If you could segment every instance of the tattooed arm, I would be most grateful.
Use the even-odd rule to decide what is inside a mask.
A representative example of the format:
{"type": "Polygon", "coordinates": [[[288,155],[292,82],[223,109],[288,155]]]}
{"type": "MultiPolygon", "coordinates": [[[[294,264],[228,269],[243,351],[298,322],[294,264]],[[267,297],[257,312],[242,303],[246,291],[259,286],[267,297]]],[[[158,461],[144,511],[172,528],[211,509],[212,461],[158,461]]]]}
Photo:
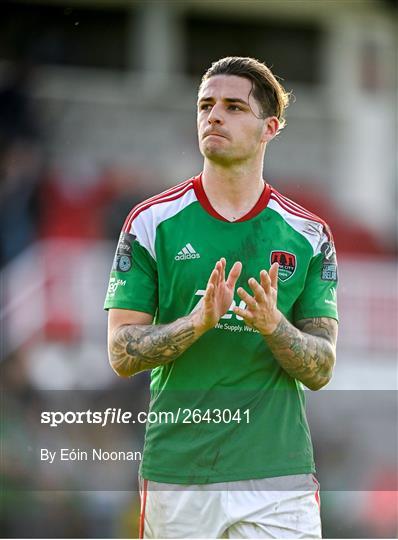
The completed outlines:
{"type": "Polygon", "coordinates": [[[289,375],[299,380],[311,390],[318,390],[329,382],[332,374],[336,353],[337,321],[327,317],[303,319],[297,322],[295,327],[288,321],[277,308],[278,266],[275,262],[267,273],[264,269],[260,273],[260,282],[253,278],[249,278],[249,285],[253,293],[253,296],[240,287],[237,291],[240,297],[247,304],[245,309],[235,307],[234,312],[245,320],[246,324],[256,329],[262,334],[274,357],[289,375]]]}
{"type": "Polygon", "coordinates": [[[159,325],[143,324],[143,322],[150,322],[152,318],[149,314],[126,310],[111,310],[109,315],[108,348],[109,359],[112,367],[117,374],[123,377],[128,377],[142,371],[166,364],[172,361],[185,351],[200,335],[195,329],[192,315],[179,319],[167,325],[159,325]],[[129,319],[129,323],[120,323],[129,319]]]}
{"type": "Polygon", "coordinates": [[[264,336],[265,340],[276,359],[284,370],[291,376],[299,380],[311,390],[318,390],[328,383],[331,378],[336,356],[337,320],[325,317],[304,319],[296,322],[296,328],[282,316],[275,330],[270,334],[264,336]]]}
{"type": "Polygon", "coordinates": [[[187,316],[165,325],[151,325],[152,318],[150,314],[130,310],[114,309],[110,310],[108,322],[108,349],[109,359],[112,367],[117,374],[124,377],[129,377],[141,371],[164,365],[176,359],[202,335],[217,324],[221,316],[225,314],[232,303],[236,282],[241,272],[241,262],[235,262],[230,271],[227,280],[225,274],[226,260],[222,257],[216,264],[209,278],[205,293],[197,309],[192,312],[187,316]]]}

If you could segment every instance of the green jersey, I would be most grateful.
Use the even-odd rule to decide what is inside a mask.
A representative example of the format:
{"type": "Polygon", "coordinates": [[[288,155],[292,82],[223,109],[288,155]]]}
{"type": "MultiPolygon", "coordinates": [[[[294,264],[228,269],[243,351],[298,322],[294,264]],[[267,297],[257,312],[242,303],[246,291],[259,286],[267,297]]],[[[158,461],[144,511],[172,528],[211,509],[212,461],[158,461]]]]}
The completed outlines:
{"type": "MultiPolygon", "coordinates": [[[[213,209],[206,195],[199,175],[137,205],[125,220],[112,268],[105,309],[118,308],[142,311],[154,315],[154,324],[167,324],[194,311],[203,295],[211,272],[217,260],[224,256],[227,261],[227,273],[235,261],[242,261],[243,269],[237,284],[252,293],[247,284],[249,277],[259,278],[260,270],[269,268],[274,261],[279,262],[278,308],[292,324],[301,319],[317,317],[337,318],[336,294],[337,266],[333,243],[328,227],[321,219],[285,197],[266,184],[259,200],[249,213],[237,221],[229,222],[213,209]]],[[[314,472],[313,450],[305,412],[305,397],[302,383],[288,375],[274,358],[261,334],[248,326],[232,311],[235,305],[245,305],[236,294],[232,305],[216,326],[205,334],[175,360],[151,371],[151,420],[147,425],[141,472],[144,478],[159,482],[192,484],[242,480],[314,472]]]]}

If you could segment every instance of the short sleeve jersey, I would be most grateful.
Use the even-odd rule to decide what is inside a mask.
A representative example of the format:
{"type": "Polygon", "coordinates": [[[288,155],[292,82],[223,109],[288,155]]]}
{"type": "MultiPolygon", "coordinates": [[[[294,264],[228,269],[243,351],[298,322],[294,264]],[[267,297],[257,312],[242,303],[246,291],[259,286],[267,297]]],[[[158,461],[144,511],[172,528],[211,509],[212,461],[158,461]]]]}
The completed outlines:
{"type": "MultiPolygon", "coordinates": [[[[320,218],[283,196],[267,184],[254,208],[245,216],[234,222],[227,221],[213,209],[206,195],[199,175],[139,204],[129,214],[122,230],[111,273],[105,308],[119,308],[146,312],[154,316],[154,324],[167,324],[193,312],[204,293],[209,276],[217,260],[226,257],[227,273],[235,261],[242,261],[243,269],[237,284],[251,293],[248,283],[250,276],[259,279],[260,270],[269,268],[274,261],[279,262],[278,307],[292,324],[301,319],[317,317],[337,318],[336,292],[337,280],[337,265],[333,241],[327,225],[320,218]]],[[[313,450],[305,410],[305,393],[301,383],[287,374],[273,356],[261,334],[249,327],[233,311],[233,306],[244,304],[236,294],[232,305],[216,326],[205,334],[175,360],[151,371],[151,422],[147,423],[141,473],[144,478],[160,482],[192,484],[242,480],[314,472],[313,450]]]]}

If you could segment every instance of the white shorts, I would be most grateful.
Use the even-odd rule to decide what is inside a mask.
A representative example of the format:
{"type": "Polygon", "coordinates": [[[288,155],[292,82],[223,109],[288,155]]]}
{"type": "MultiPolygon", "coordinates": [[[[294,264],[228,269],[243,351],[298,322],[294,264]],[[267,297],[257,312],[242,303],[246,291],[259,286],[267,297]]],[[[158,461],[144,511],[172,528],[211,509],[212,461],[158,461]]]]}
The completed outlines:
{"type": "Polygon", "coordinates": [[[319,484],[312,474],[300,474],[280,477],[201,485],[184,485],[160,483],[141,479],[141,501],[140,538],[243,538],[320,539],[321,535],[319,484]]]}

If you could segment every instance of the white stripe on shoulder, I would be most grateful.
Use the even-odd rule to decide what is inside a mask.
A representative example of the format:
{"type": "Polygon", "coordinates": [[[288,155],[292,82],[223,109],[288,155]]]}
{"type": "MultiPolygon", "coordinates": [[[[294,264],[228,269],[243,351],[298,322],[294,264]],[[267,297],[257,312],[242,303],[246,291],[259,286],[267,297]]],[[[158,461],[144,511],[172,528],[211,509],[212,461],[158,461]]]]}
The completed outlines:
{"type": "Polygon", "coordinates": [[[284,208],[278,201],[271,197],[268,204],[268,207],[277,212],[290,226],[304,237],[310,244],[313,250],[314,256],[320,253],[320,248],[324,242],[328,241],[328,238],[324,230],[323,224],[315,220],[299,215],[295,215],[284,208]]]}
{"type": "Polygon", "coordinates": [[[197,201],[197,197],[192,186],[191,189],[187,188],[180,196],[176,197],[163,198],[153,203],[147,208],[139,213],[133,221],[130,227],[130,232],[136,236],[138,241],[150,254],[156,261],[155,244],[157,227],[166,220],[176,215],[189,205],[197,201]]]}

